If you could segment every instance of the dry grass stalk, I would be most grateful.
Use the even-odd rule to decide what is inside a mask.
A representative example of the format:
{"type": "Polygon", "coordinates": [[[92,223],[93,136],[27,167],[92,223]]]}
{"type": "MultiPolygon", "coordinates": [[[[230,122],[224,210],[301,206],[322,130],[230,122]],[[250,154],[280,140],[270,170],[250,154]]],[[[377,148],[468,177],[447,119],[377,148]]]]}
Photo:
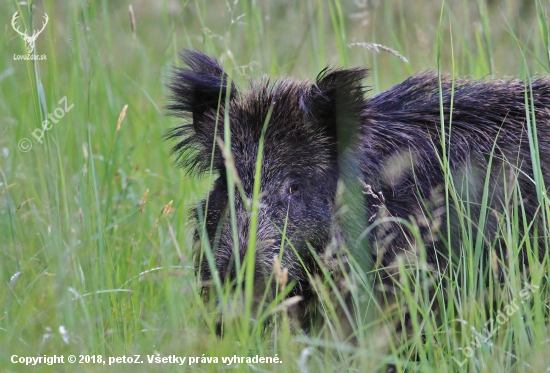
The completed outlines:
{"type": "Polygon", "coordinates": [[[274,266],[273,264],[273,269],[275,277],[276,283],[281,286],[281,289],[284,290],[288,281],[288,268],[281,268],[281,264],[277,255],[276,254],[273,258],[274,266]]]}
{"type": "Polygon", "coordinates": [[[129,7],[129,11],[131,26],[131,28],[134,39],[136,38],[136,25],[135,18],[132,5],[130,3],[129,7]]]}
{"type": "Polygon", "coordinates": [[[125,117],[127,108],[128,108],[128,104],[126,104],[123,108],[119,116],[117,124],[116,131],[117,132],[120,130],[122,122],[125,117]]]}
{"type": "Polygon", "coordinates": [[[149,188],[148,190],[147,188],[142,198],[140,205],[139,212],[142,213],[143,211],[143,206],[145,205],[146,201],[149,192],[149,188]]]}
{"type": "Polygon", "coordinates": [[[352,43],[347,46],[351,47],[354,46],[358,46],[363,47],[368,50],[372,50],[378,53],[381,51],[384,51],[391,54],[392,55],[397,57],[403,61],[407,63],[409,62],[406,58],[396,51],[395,50],[383,45],[375,43],[355,42],[357,43],[352,43]]]}
{"type": "Polygon", "coordinates": [[[161,211],[161,215],[165,217],[167,216],[171,209],[171,208],[173,201],[174,200],[171,200],[165,205],[161,211]]]}

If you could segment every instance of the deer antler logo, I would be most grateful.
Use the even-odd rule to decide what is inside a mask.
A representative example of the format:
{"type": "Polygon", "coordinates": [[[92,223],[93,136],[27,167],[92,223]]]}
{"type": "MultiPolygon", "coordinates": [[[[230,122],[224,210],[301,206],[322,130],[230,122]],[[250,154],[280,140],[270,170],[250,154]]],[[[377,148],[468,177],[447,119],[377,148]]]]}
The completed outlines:
{"type": "Polygon", "coordinates": [[[12,23],[11,21],[12,26],[17,33],[21,35],[26,44],[26,50],[28,55],[34,52],[35,46],[35,42],[40,33],[43,31],[47,24],[49,19],[47,14],[44,15],[45,22],[43,24],[42,29],[38,30],[34,30],[33,34],[31,36],[27,35],[27,30],[24,32],[19,31],[19,26],[16,26],[16,21],[18,17],[18,10],[12,18],[12,23]]]}

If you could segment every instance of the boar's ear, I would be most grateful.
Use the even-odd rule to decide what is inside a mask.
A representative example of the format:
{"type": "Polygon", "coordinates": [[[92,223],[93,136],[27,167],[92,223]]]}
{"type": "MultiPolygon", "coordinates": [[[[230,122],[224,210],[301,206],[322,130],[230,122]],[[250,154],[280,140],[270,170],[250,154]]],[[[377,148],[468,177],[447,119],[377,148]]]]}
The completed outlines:
{"type": "MultiPolygon", "coordinates": [[[[210,167],[213,145],[215,140],[214,135],[216,131],[216,116],[219,108],[218,132],[221,136],[223,125],[223,112],[228,90],[230,94],[229,99],[233,100],[237,94],[234,84],[228,89],[228,77],[216,60],[198,51],[183,50],[180,56],[187,67],[177,68],[168,86],[171,92],[171,103],[166,107],[172,116],[183,118],[188,123],[171,129],[166,133],[165,137],[181,139],[172,149],[171,154],[177,153],[176,165],[186,169],[190,172],[201,173],[207,171],[210,167]]],[[[216,145],[215,146],[214,165],[216,169],[222,161],[216,145]]]]}
{"type": "Polygon", "coordinates": [[[340,154],[349,144],[354,135],[358,134],[359,126],[365,91],[362,82],[368,74],[368,69],[361,68],[343,69],[337,69],[333,70],[326,68],[317,75],[316,84],[311,86],[308,97],[301,103],[308,117],[330,137],[334,139],[337,146],[336,153],[340,154]]]}
{"type": "Polygon", "coordinates": [[[361,139],[360,132],[363,120],[362,113],[365,107],[364,100],[366,89],[362,82],[368,74],[368,69],[360,68],[351,69],[323,70],[318,76],[316,82],[310,89],[306,112],[314,126],[321,126],[320,130],[324,132],[332,141],[331,155],[337,166],[337,175],[345,189],[339,203],[350,208],[348,212],[339,217],[339,225],[343,238],[353,258],[360,264],[367,274],[373,267],[370,260],[369,249],[365,244],[365,240],[361,238],[365,227],[369,225],[365,208],[366,204],[364,186],[359,182],[363,179],[360,154],[357,150],[357,141],[361,139]]]}

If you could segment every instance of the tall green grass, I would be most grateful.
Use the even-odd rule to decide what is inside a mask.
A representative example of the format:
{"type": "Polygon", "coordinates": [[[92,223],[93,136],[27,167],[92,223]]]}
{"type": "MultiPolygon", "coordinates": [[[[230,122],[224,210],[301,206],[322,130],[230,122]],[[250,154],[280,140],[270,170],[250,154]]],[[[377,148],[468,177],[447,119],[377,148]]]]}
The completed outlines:
{"type": "MultiPolygon", "coordinates": [[[[253,315],[249,297],[255,233],[250,234],[249,254],[241,264],[246,316],[241,323],[225,322],[224,339],[215,336],[220,307],[236,300],[221,282],[211,303],[202,301],[193,266],[193,226],[187,211],[204,197],[213,178],[194,179],[172,166],[162,134],[176,122],[165,116],[168,78],[180,47],[195,48],[219,57],[237,85],[246,86],[247,75],[255,78],[264,74],[311,79],[326,65],[371,66],[372,95],[396,84],[415,71],[434,69],[457,76],[517,76],[525,80],[528,93],[532,76],[550,73],[548,21],[549,1],[485,1],[365,1],[316,0],[273,2],[237,1],[78,1],[65,3],[48,0],[34,4],[10,1],[0,3],[4,23],[0,64],[0,371],[218,371],[222,370],[291,372],[382,371],[390,364],[399,372],[541,372],[550,368],[548,313],[548,255],[542,265],[529,257],[529,278],[524,278],[520,262],[511,263],[502,283],[497,283],[492,263],[479,263],[484,237],[474,234],[468,204],[457,191],[461,182],[445,171],[444,200],[456,202],[465,244],[454,271],[443,279],[403,260],[396,267],[402,279],[398,294],[385,305],[372,294],[373,275],[351,257],[352,271],[345,279],[355,303],[348,310],[338,284],[328,274],[311,280],[320,294],[321,314],[328,322],[311,336],[294,330],[284,311],[283,296],[289,291],[283,287],[263,315],[253,315]],[[463,361],[465,348],[479,337],[486,322],[521,293],[525,280],[542,286],[494,336],[481,344],[460,368],[453,358],[463,361]],[[104,359],[140,354],[144,364],[101,365],[91,363],[28,367],[10,362],[11,356],[55,355],[102,355],[104,359]],[[181,356],[278,356],[282,364],[244,364],[148,365],[146,355],[181,356]],[[15,61],[12,55],[25,53],[23,40],[9,25],[16,10],[20,12],[20,30],[39,27],[44,12],[49,15],[49,23],[37,40],[36,54],[47,54],[47,61],[15,61]],[[46,132],[41,145],[31,135],[56,108],[64,95],[74,107],[46,132]],[[406,56],[408,63],[384,51],[377,52],[351,43],[378,43],[406,56]],[[25,137],[34,142],[30,152],[19,151],[18,142],[25,137]],[[266,332],[257,321],[272,316],[275,327],[266,332]],[[396,333],[395,324],[411,327],[408,333],[396,333]],[[133,5],[135,32],[131,27],[128,6],[133,5]],[[126,104],[128,108],[117,131],[120,114],[126,104]],[[352,329],[353,339],[345,339],[345,328],[352,329]]],[[[508,208],[501,218],[500,234],[512,255],[522,247],[549,252],[549,247],[532,247],[517,234],[523,196],[512,177],[508,208]]],[[[549,225],[550,203],[542,181],[535,118],[526,106],[540,212],[549,225]]],[[[422,247],[418,226],[410,222],[402,222],[422,247]]],[[[250,211],[257,214],[260,185],[256,185],[250,211]]],[[[452,120],[441,124],[441,132],[452,131],[452,120]]],[[[218,126],[228,126],[228,119],[220,116],[218,126]]],[[[209,255],[208,241],[202,240],[205,255],[209,255]]],[[[481,214],[490,214],[485,204],[481,214]]]]}

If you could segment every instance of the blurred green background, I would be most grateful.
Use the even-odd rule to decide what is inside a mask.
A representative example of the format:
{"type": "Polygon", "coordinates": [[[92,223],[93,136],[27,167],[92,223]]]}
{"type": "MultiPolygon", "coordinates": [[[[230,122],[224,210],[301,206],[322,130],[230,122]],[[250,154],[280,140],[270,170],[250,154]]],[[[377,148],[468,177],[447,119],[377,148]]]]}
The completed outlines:
{"type": "MultiPolygon", "coordinates": [[[[31,2],[1,1],[0,85],[0,372],[46,371],[230,371],[383,371],[386,363],[396,363],[402,372],[407,363],[399,357],[400,346],[393,346],[391,352],[336,346],[325,340],[283,333],[275,338],[216,338],[213,327],[214,317],[199,299],[191,255],[192,239],[187,210],[206,193],[208,181],[192,179],[173,166],[169,154],[170,145],[161,136],[177,121],[166,116],[167,84],[172,67],[179,64],[177,53],[182,48],[194,48],[218,57],[236,82],[246,88],[247,79],[265,75],[313,80],[324,66],[370,66],[371,95],[388,88],[416,72],[430,69],[477,78],[549,74],[550,62],[546,22],[550,4],[549,0],[459,0],[437,1],[406,0],[162,1],[43,1],[31,2]],[[184,368],[169,364],[123,364],[112,366],[91,363],[28,367],[10,362],[12,354],[27,356],[85,354],[112,356],[158,354],[165,356],[276,356],[284,362],[278,365],[232,365],[199,364],[184,368]],[[48,56],[42,62],[15,60],[14,55],[25,54],[25,43],[11,26],[12,17],[18,10],[20,30],[39,29],[47,12],[49,22],[36,41],[36,53],[48,56]],[[47,130],[41,144],[31,135],[60,104],[63,96],[73,108],[47,130]],[[23,138],[32,140],[32,149],[23,152],[18,146],[23,138]],[[126,104],[127,110],[118,130],[119,115],[126,104]],[[168,214],[164,207],[173,200],[168,214]],[[382,45],[373,51],[372,43],[382,45]]],[[[541,371],[548,366],[548,327],[542,323],[538,336],[527,338],[514,354],[528,349],[524,365],[508,355],[505,347],[498,353],[485,346],[481,358],[465,365],[462,371],[541,371]]],[[[456,345],[426,347],[430,358],[420,364],[420,372],[459,371],[450,359],[460,346],[456,345]]],[[[383,323],[373,322],[370,336],[375,346],[383,323]]],[[[506,347],[517,343],[503,336],[506,347]]]]}

